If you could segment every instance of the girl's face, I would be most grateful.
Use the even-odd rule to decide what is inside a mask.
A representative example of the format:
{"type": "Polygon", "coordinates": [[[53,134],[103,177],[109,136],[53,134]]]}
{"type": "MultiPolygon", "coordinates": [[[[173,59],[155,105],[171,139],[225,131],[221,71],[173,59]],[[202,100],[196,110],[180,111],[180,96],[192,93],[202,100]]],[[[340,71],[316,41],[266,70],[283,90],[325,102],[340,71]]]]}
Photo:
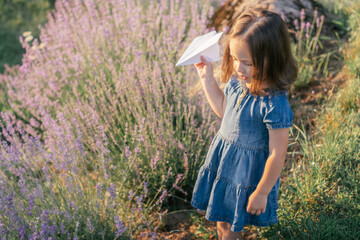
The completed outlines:
{"type": "Polygon", "coordinates": [[[231,39],[229,44],[230,50],[230,56],[232,59],[233,63],[233,67],[238,76],[247,83],[251,83],[252,65],[252,61],[251,56],[248,45],[245,41],[242,41],[238,39],[231,39]]]}

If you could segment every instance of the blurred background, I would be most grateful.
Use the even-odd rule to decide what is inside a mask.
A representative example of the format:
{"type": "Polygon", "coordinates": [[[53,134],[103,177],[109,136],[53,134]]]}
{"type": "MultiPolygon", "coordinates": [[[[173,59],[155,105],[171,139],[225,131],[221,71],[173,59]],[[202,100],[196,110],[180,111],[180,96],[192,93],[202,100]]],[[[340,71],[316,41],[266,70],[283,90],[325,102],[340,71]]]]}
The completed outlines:
{"type": "Polygon", "coordinates": [[[55,0],[0,0],[0,73],[4,73],[4,65],[5,63],[11,66],[18,64],[21,64],[22,56],[25,52],[19,41],[19,36],[25,32],[30,31],[34,38],[39,38],[40,32],[38,25],[43,25],[47,20],[46,16],[51,12],[55,4],[55,0]]]}

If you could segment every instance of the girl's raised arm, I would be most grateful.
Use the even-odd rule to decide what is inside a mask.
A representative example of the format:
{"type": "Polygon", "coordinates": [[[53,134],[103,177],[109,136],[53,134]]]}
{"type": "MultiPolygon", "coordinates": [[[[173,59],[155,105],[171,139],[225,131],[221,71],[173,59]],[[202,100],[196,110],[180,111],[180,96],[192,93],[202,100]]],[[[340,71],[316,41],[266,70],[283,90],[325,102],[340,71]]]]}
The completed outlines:
{"type": "Polygon", "coordinates": [[[221,118],[223,118],[227,102],[226,98],[223,92],[219,87],[213,75],[213,67],[211,63],[207,61],[201,55],[201,63],[195,64],[195,66],[199,75],[205,94],[211,107],[216,114],[221,118]]]}

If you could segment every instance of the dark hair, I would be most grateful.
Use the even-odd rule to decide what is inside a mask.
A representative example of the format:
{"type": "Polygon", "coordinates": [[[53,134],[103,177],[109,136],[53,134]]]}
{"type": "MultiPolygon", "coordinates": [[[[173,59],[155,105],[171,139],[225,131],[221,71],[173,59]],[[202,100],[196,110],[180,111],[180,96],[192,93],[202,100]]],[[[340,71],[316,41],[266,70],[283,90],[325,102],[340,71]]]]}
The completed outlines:
{"type": "Polygon", "coordinates": [[[277,90],[288,90],[293,82],[296,80],[298,71],[296,62],[291,51],[290,38],[287,26],[281,17],[276,13],[264,9],[254,8],[245,11],[232,22],[231,27],[225,38],[226,43],[222,66],[221,82],[226,83],[234,72],[233,61],[230,55],[230,40],[236,38],[247,43],[251,55],[253,68],[251,78],[252,78],[250,92],[255,95],[268,94],[260,89],[261,83],[266,82],[270,85],[270,89],[277,90]]]}

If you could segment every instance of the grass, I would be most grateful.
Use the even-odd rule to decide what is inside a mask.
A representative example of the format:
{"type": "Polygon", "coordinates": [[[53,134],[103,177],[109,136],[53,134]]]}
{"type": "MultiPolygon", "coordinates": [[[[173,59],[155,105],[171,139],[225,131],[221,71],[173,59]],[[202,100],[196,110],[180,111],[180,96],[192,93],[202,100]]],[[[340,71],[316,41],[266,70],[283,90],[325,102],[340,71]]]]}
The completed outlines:
{"type": "MultiPolygon", "coordinates": [[[[279,223],[266,228],[258,228],[256,234],[259,239],[348,239],[360,239],[360,199],[359,194],[360,178],[359,174],[360,168],[360,41],[360,4],[355,3],[351,4],[347,1],[340,3],[336,1],[333,5],[337,14],[343,18],[350,34],[348,43],[339,48],[344,49],[342,59],[347,67],[346,73],[347,77],[346,85],[324,104],[322,109],[317,116],[317,128],[311,136],[305,133],[304,126],[294,126],[291,130],[291,137],[293,141],[290,145],[296,143],[300,145],[301,159],[292,161],[292,169],[283,172],[279,198],[279,208],[278,213],[279,223]]],[[[202,220],[192,220],[199,229],[203,229],[205,224],[202,220]]],[[[308,41],[313,41],[309,37],[308,41]]]]}
{"type": "Polygon", "coordinates": [[[282,182],[279,204],[279,217],[280,223],[271,227],[264,235],[267,239],[360,239],[360,199],[359,195],[360,177],[358,173],[360,169],[360,81],[359,77],[360,33],[358,26],[360,22],[359,10],[348,10],[351,33],[345,56],[345,62],[348,67],[348,78],[346,86],[336,94],[334,98],[323,106],[323,110],[319,113],[317,130],[312,137],[306,135],[304,130],[296,126],[292,130],[292,137],[301,144],[301,152],[303,156],[298,162],[294,162],[292,169],[284,174],[286,181],[282,182]]]}

